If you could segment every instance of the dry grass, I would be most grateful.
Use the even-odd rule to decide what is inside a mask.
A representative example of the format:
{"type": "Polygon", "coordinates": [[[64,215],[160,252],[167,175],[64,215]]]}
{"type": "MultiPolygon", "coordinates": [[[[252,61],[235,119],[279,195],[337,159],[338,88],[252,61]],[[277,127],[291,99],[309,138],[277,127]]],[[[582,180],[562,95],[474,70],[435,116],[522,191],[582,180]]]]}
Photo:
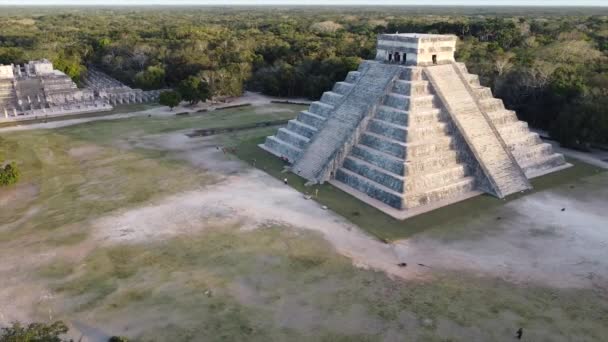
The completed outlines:
{"type": "Polygon", "coordinates": [[[383,273],[354,269],[348,259],[336,255],[328,244],[318,236],[282,227],[274,227],[244,232],[235,227],[217,227],[194,237],[173,239],[151,244],[123,245],[99,249],[90,254],[79,267],[59,260],[40,270],[40,276],[50,281],[64,303],[69,303],[66,316],[73,317],[94,315],[101,326],[120,326],[124,319],[130,320],[129,331],[119,331],[142,340],[178,340],[192,338],[207,340],[373,340],[392,334],[407,334],[414,340],[460,340],[454,331],[442,331],[445,321],[479,340],[509,340],[517,327],[522,326],[533,336],[543,336],[553,340],[567,340],[575,335],[596,341],[606,334],[608,303],[598,300],[591,290],[554,290],[542,288],[516,286],[497,279],[485,279],[455,274],[443,274],[431,283],[407,283],[387,278],[383,273]],[[146,318],[131,319],[133,313],[140,313],[146,318]]]}

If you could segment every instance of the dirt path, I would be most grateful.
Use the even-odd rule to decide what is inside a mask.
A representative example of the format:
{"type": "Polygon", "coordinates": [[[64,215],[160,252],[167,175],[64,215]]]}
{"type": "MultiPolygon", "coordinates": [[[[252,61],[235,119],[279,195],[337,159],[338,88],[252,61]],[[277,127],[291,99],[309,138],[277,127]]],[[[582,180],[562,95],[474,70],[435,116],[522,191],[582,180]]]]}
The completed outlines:
{"type": "Polygon", "coordinates": [[[608,199],[608,175],[602,174],[594,177],[594,183],[583,183],[575,189],[554,189],[533,194],[511,202],[501,208],[490,210],[471,222],[461,222],[458,227],[438,227],[431,231],[388,245],[374,239],[346,220],[330,211],[322,209],[318,203],[304,198],[302,194],[260,171],[247,168],[244,164],[216,150],[212,138],[189,139],[177,131],[176,133],[143,137],[135,146],[173,151],[194,165],[228,176],[220,183],[202,190],[180,194],[147,206],[104,218],[97,223],[98,238],[108,242],[143,241],[172,235],[193,233],[205,226],[239,221],[248,229],[276,222],[318,232],[331,242],[340,253],[351,258],[356,265],[383,270],[390,274],[408,279],[426,278],[438,270],[464,271],[498,277],[518,283],[530,282],[557,287],[584,287],[601,286],[608,277],[608,260],[602,257],[608,247],[608,228],[605,224],[604,211],[608,202],[597,199],[608,199]],[[408,262],[408,268],[397,267],[400,262],[408,262]]]}

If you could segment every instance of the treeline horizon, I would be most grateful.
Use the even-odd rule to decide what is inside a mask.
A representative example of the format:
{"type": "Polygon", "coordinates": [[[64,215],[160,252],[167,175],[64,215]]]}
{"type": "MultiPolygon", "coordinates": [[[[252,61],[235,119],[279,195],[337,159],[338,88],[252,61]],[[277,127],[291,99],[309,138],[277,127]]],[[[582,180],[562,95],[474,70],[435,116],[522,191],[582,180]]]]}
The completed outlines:
{"type": "Polygon", "coordinates": [[[487,86],[524,120],[534,127],[547,130],[563,145],[585,149],[592,143],[608,144],[608,9],[581,16],[579,7],[569,14],[553,12],[529,11],[530,7],[516,7],[510,12],[501,7],[463,8],[448,15],[438,13],[454,6],[421,7],[417,6],[389,7],[304,7],[282,6],[278,8],[245,6],[228,9],[220,7],[168,7],[140,10],[70,6],[68,10],[34,7],[8,10],[0,21],[0,63],[21,63],[31,59],[48,58],[61,70],[78,82],[89,65],[94,65],[129,85],[149,89],[175,87],[184,80],[195,77],[205,80],[214,96],[238,96],[246,89],[276,96],[317,98],[365,59],[374,59],[376,36],[381,33],[405,32],[454,34],[459,37],[456,59],[465,63],[470,71],[479,75],[483,85],[487,86]],[[484,13],[488,9],[496,10],[492,14],[484,13]]]}

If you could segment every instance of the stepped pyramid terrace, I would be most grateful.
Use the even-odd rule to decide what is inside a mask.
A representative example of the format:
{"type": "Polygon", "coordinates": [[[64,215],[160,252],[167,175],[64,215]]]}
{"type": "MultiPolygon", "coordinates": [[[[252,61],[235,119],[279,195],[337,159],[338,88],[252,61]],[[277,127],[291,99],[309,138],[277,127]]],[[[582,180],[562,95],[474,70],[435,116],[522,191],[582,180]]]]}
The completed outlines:
{"type": "Polygon", "coordinates": [[[37,117],[57,116],[93,112],[108,111],[112,109],[114,104],[147,102],[158,100],[159,91],[143,91],[139,89],[132,89],[123,84],[96,70],[91,68],[84,78],[85,88],[81,89],[64,73],[54,69],[50,61],[44,59],[29,62],[23,65],[0,65],[0,121],[13,121],[33,119],[37,117]]]}
{"type": "Polygon", "coordinates": [[[309,185],[328,182],[395,217],[402,219],[486,192],[499,198],[530,189],[529,179],[570,166],[561,154],[554,153],[550,144],[543,143],[537,134],[530,131],[526,123],[518,120],[514,112],[506,109],[500,99],[494,98],[490,89],[480,85],[478,76],[468,73],[465,65],[454,60],[457,36],[424,34],[381,34],[378,39],[376,59],[361,63],[357,71],[350,71],[343,82],[336,83],[334,87],[274,135],[267,138],[261,147],[276,156],[288,159],[292,165],[290,171],[306,179],[309,185]]]}

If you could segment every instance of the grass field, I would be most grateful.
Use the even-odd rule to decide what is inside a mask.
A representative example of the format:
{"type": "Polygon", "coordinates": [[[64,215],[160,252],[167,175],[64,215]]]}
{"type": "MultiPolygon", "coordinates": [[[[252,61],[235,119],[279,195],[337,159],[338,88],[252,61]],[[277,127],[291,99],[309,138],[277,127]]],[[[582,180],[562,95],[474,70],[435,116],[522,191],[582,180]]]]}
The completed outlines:
{"type": "MultiPolygon", "coordinates": [[[[320,196],[314,200],[327,206],[333,211],[341,215],[376,237],[383,240],[395,240],[409,237],[424,230],[458,221],[464,222],[491,208],[504,205],[505,201],[501,200],[489,195],[483,195],[428,212],[403,221],[395,219],[347,194],[328,183],[309,187],[305,186],[306,181],[292,173],[283,171],[286,164],[257,146],[265,140],[263,135],[238,142],[236,155],[250,163],[256,158],[256,167],[281,180],[287,178],[290,186],[303,193],[313,195],[317,189],[320,196]]],[[[536,178],[531,181],[535,192],[561,185],[602,172],[600,168],[574,160],[567,160],[575,166],[559,172],[536,178]]],[[[529,194],[530,192],[523,195],[513,195],[508,197],[506,201],[511,201],[529,194]]]]}
{"type": "Polygon", "coordinates": [[[70,316],[93,315],[101,326],[123,326],[128,336],[137,336],[140,341],[161,340],[252,341],[377,341],[380,337],[401,336],[410,341],[463,341],[478,340],[507,341],[518,327],[524,327],[526,334],[549,341],[569,340],[578,336],[599,340],[606,329],[600,326],[607,308],[605,302],[597,301],[594,292],[583,290],[555,290],[537,287],[519,287],[497,279],[477,278],[459,274],[443,274],[431,283],[405,282],[388,278],[383,273],[353,268],[349,260],[336,255],[325,241],[314,234],[302,233],[280,226],[271,226],[260,230],[241,232],[235,227],[217,227],[204,234],[148,244],[124,245],[97,249],[78,264],[62,259],[41,268],[39,274],[59,296],[66,296],[62,304],[71,312],[70,316]]]}
{"type": "Polygon", "coordinates": [[[22,224],[18,230],[0,230],[0,241],[19,235],[27,235],[33,230],[45,229],[50,230],[72,223],[92,218],[116,209],[130,206],[153,199],[156,195],[173,193],[209,184],[215,176],[205,174],[162,151],[136,148],[125,149],[130,140],[143,136],[188,129],[220,127],[232,123],[246,123],[293,117],[302,106],[273,105],[270,113],[257,113],[253,108],[237,108],[195,116],[155,117],[136,117],[118,120],[98,121],[51,130],[40,130],[6,133],[0,137],[0,155],[6,159],[16,161],[23,175],[19,187],[30,187],[33,194],[30,199],[11,203],[0,211],[0,222],[12,223],[27,214],[28,220],[22,224]]]}
{"type": "MultiPolygon", "coordinates": [[[[158,229],[187,222],[198,230],[164,237],[120,242],[99,239],[99,230],[115,228],[129,232],[134,226],[104,227],[115,219],[189,192],[204,193],[227,175],[198,168],[179,156],[180,150],[141,147],[141,142],[156,137],[181,137],[190,130],[294,117],[301,106],[273,105],[266,107],[240,108],[191,116],[145,117],[93,122],[51,130],[39,130],[4,133],[0,139],[0,155],[17,162],[24,175],[18,186],[0,189],[0,319],[48,320],[52,318],[84,323],[107,335],[124,335],[138,341],[286,341],[510,341],[518,327],[524,327],[526,337],[534,341],[598,341],[608,334],[608,301],[605,293],[593,288],[563,289],[524,284],[464,272],[432,271],[432,281],[394,279],[381,271],[354,267],[351,259],[340,254],[321,234],[284,225],[271,220],[258,229],[243,229],[247,221],[222,221],[207,217],[189,216],[184,207],[169,212],[158,229]]],[[[432,230],[439,237],[448,236],[456,222],[468,229],[477,215],[505,203],[484,195],[400,223],[330,186],[319,186],[319,201],[379,238],[394,239],[432,230]]],[[[275,132],[274,126],[193,140],[201,153],[217,144],[237,147],[237,157],[249,164],[255,157],[257,166],[276,178],[289,178],[290,185],[302,192],[310,191],[297,176],[282,173],[282,162],[257,147],[262,138],[275,132]]],[[[535,181],[536,190],[559,186],[597,171],[579,163],[574,168],[535,181]]],[[[232,155],[219,155],[241,166],[243,174],[252,171],[232,155]]]]}

